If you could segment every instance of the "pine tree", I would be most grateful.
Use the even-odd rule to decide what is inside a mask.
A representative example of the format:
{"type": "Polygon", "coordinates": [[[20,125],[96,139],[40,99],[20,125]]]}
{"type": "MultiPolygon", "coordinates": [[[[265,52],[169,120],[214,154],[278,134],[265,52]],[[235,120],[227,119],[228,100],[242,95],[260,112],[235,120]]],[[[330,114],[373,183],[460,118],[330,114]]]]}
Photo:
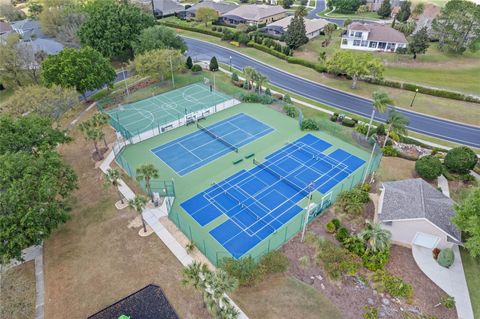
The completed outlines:
{"type": "Polygon", "coordinates": [[[390,2],[390,0],[384,0],[381,6],[377,11],[377,13],[380,17],[387,18],[391,15],[391,10],[392,10],[390,2]]]}
{"type": "Polygon", "coordinates": [[[210,61],[209,68],[210,71],[218,71],[219,68],[218,63],[218,62],[215,56],[213,56],[210,61]]]}
{"type": "Polygon", "coordinates": [[[308,38],[306,35],[306,30],[303,17],[299,14],[295,14],[294,18],[292,19],[290,24],[285,35],[285,42],[289,48],[294,50],[308,42],[308,38]]]}
{"type": "Polygon", "coordinates": [[[186,61],[186,65],[187,69],[191,69],[193,66],[193,62],[191,57],[189,55],[186,61]]]}
{"type": "Polygon", "coordinates": [[[401,4],[400,10],[396,17],[398,20],[399,21],[403,22],[407,21],[411,14],[411,3],[410,1],[406,1],[401,4]]]}
{"type": "Polygon", "coordinates": [[[413,59],[416,59],[417,55],[417,54],[421,54],[425,53],[429,46],[429,41],[428,32],[426,27],[423,27],[423,28],[416,32],[412,37],[410,42],[408,46],[408,50],[412,55],[413,53],[413,59]]]}

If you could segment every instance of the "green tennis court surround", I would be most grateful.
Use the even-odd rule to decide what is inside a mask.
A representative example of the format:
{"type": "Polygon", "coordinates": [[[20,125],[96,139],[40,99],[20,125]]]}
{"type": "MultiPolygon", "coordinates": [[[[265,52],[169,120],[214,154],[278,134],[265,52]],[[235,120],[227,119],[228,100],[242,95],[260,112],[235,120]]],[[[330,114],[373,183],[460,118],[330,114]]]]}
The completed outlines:
{"type": "MultiPolygon", "coordinates": [[[[177,226],[213,264],[217,265],[225,257],[243,257],[249,255],[257,260],[266,253],[280,247],[301,230],[308,201],[302,190],[308,182],[316,181],[311,201],[316,205],[311,218],[322,211],[329,203],[333,203],[340,192],[349,189],[362,182],[365,175],[375,170],[379,164],[382,153],[374,152],[370,162],[371,148],[360,146],[352,135],[352,131],[336,124],[335,129],[331,134],[325,131],[304,132],[299,129],[298,119],[293,119],[268,106],[257,104],[240,104],[211,115],[201,122],[201,126],[207,128],[230,118],[244,114],[274,129],[270,132],[238,148],[238,153],[231,150],[183,176],[180,175],[151,150],[201,131],[196,125],[183,126],[148,139],[133,145],[127,145],[117,157],[117,161],[133,178],[137,167],[146,163],[155,165],[160,170],[160,180],[173,180],[175,185],[175,198],[168,216],[177,226]],[[223,238],[225,224],[232,219],[223,212],[217,213],[212,210],[198,211],[198,216],[193,207],[190,213],[180,205],[188,200],[206,192],[207,196],[214,197],[225,207],[230,204],[227,199],[233,200],[231,195],[243,205],[241,209],[248,210],[248,215],[236,215],[239,224],[258,224],[265,220],[263,211],[272,210],[288,199],[292,204],[288,213],[278,212],[278,216],[285,216],[285,220],[274,225],[275,230],[255,233],[253,226],[244,231],[248,234],[261,234],[262,240],[258,242],[252,242],[248,249],[237,248],[233,230],[228,239],[223,238]],[[268,184],[270,180],[278,186],[269,192],[267,187],[265,200],[259,199],[261,192],[254,183],[235,190],[242,193],[225,194],[224,189],[230,187],[223,181],[248,176],[241,172],[249,172],[268,184]],[[301,162],[293,175],[286,175],[271,163],[279,165],[287,170],[294,163],[292,156],[301,162]],[[313,142],[304,138],[309,134],[319,140],[324,141],[323,146],[312,149],[313,142]],[[337,171],[327,174],[323,180],[322,175],[314,176],[310,172],[330,172],[333,168],[337,171]],[[274,169],[285,181],[279,182],[279,177],[271,173],[269,168],[274,169]],[[305,162],[299,158],[304,155],[310,162],[305,162]],[[259,162],[266,165],[255,165],[253,159],[259,162]],[[259,203],[254,203],[251,198],[257,198],[259,203]],[[232,254],[233,250],[239,252],[237,255],[232,254]],[[245,159],[233,165],[240,158],[245,159]],[[285,152],[293,154],[285,157],[285,152]],[[263,209],[255,209],[257,204],[263,209]],[[334,175],[335,181],[331,181],[334,175]]],[[[269,215],[275,219],[277,213],[269,215]]],[[[215,135],[221,134],[215,131],[215,135]]]]}
{"type": "Polygon", "coordinates": [[[110,124],[127,139],[151,130],[158,129],[159,131],[168,130],[170,125],[176,127],[175,121],[182,121],[181,125],[188,123],[191,120],[214,113],[223,108],[225,103],[233,98],[215,90],[211,90],[209,86],[200,83],[196,83],[132,103],[119,106],[106,112],[111,117],[110,124]]]}

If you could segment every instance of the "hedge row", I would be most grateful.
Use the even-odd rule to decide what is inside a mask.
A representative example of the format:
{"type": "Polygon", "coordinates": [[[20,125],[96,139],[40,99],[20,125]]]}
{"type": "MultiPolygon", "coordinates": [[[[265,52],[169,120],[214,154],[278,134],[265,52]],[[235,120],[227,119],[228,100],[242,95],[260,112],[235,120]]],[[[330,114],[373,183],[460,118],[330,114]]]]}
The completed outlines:
{"type": "Polygon", "coordinates": [[[187,26],[168,21],[158,21],[157,23],[170,27],[177,28],[189,31],[197,32],[213,36],[220,38],[223,36],[223,32],[218,32],[206,29],[198,28],[197,27],[187,26]]]}
{"type": "Polygon", "coordinates": [[[369,78],[363,78],[361,79],[369,83],[391,87],[402,89],[415,92],[418,88],[418,92],[424,94],[440,97],[469,102],[480,103],[480,98],[456,92],[445,90],[431,88],[409,83],[400,82],[373,78],[367,77],[369,78]]]}

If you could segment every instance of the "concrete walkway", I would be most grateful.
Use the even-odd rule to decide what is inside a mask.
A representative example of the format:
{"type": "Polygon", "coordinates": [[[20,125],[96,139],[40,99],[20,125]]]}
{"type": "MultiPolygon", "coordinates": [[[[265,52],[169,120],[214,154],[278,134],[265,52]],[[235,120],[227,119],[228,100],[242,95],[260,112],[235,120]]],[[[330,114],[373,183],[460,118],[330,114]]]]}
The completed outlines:
{"type": "MultiPolygon", "coordinates": [[[[153,229],[155,233],[179,261],[185,267],[191,264],[194,260],[186,251],[184,247],[178,243],[174,237],[160,222],[160,218],[163,217],[168,216],[168,210],[166,204],[170,198],[166,198],[160,207],[152,208],[147,208],[143,211],[142,215],[146,223],[153,229]]],[[[118,189],[127,200],[135,198],[135,193],[125,184],[123,180],[120,180],[120,185],[118,189]]],[[[106,173],[114,159],[114,154],[111,150],[99,167],[103,173],[106,173]]],[[[236,307],[239,314],[239,319],[248,319],[248,317],[229,296],[226,296],[230,301],[232,305],[236,307]]]]}
{"type": "Polygon", "coordinates": [[[450,195],[448,181],[445,177],[446,176],[440,175],[437,180],[438,186],[441,190],[444,195],[448,197],[450,197],[450,195]]]}
{"type": "Polygon", "coordinates": [[[419,267],[432,281],[449,295],[455,298],[457,314],[459,319],[474,319],[471,302],[460,253],[458,246],[454,245],[453,250],[455,257],[454,264],[449,268],[445,268],[439,265],[435,259],[433,258],[431,250],[426,248],[415,245],[412,245],[412,253],[415,261],[419,267]]]}

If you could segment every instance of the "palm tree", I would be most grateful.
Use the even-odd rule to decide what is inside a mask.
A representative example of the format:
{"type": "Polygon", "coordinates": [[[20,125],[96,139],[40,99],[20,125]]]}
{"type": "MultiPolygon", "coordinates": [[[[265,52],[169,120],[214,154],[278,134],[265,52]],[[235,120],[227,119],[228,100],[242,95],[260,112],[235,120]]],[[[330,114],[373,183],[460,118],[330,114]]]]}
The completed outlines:
{"type": "Polygon", "coordinates": [[[393,132],[397,134],[407,134],[407,130],[406,127],[409,123],[409,122],[408,118],[407,118],[393,108],[394,109],[391,109],[389,113],[387,122],[388,126],[387,133],[383,146],[384,148],[386,144],[389,137],[390,132],[393,132]]]}
{"type": "Polygon", "coordinates": [[[98,155],[100,160],[104,159],[103,158],[103,154],[99,151],[97,143],[104,137],[104,133],[96,126],[91,122],[87,121],[82,123],[79,126],[80,131],[84,134],[85,139],[93,142],[96,152],[98,155]]]}
{"type": "Polygon", "coordinates": [[[142,213],[146,205],[147,201],[147,200],[145,197],[141,196],[136,196],[135,198],[128,201],[128,206],[133,209],[138,213],[140,214],[141,219],[143,227],[144,232],[146,232],[146,226],[142,213]]]}
{"type": "MultiPolygon", "coordinates": [[[[98,127],[99,129],[103,131],[103,127],[108,123],[109,117],[107,114],[100,112],[98,112],[94,114],[94,115],[91,119],[92,122],[94,126],[98,127]]],[[[105,135],[103,135],[103,140],[106,148],[108,149],[108,145],[105,138],[105,135]]]]}
{"type": "Polygon", "coordinates": [[[374,119],[375,111],[377,111],[381,113],[385,112],[385,111],[389,104],[394,103],[391,99],[388,95],[388,94],[382,91],[374,91],[372,95],[373,103],[373,108],[372,113],[368,127],[367,133],[366,135],[368,139],[373,119],[374,119]]]}
{"type": "Polygon", "coordinates": [[[108,169],[106,174],[104,178],[105,178],[105,185],[108,186],[114,186],[116,189],[120,199],[120,203],[124,204],[124,199],[122,195],[122,194],[118,188],[120,185],[120,174],[119,170],[115,169],[108,169]]]}
{"type": "Polygon", "coordinates": [[[253,81],[255,80],[257,72],[253,67],[248,67],[250,66],[243,68],[243,72],[246,80],[249,86],[248,90],[249,89],[250,91],[250,85],[252,81],[252,83],[251,87],[253,88],[253,81]]]}
{"type": "Polygon", "coordinates": [[[136,169],[136,177],[137,181],[140,181],[145,180],[145,183],[147,191],[153,202],[153,194],[151,189],[151,185],[150,183],[152,178],[159,178],[159,171],[155,167],[153,164],[144,164],[142,165],[136,169]]]}
{"type": "Polygon", "coordinates": [[[383,251],[389,248],[391,235],[390,231],[381,228],[381,225],[378,223],[368,223],[366,227],[359,233],[358,237],[363,241],[368,244],[369,248],[374,252],[379,251],[383,251]]]}
{"type": "Polygon", "coordinates": [[[205,299],[205,291],[206,287],[205,282],[205,277],[210,273],[211,273],[206,264],[194,261],[182,270],[182,277],[181,284],[184,286],[192,286],[193,288],[202,292],[204,296],[204,302],[203,306],[206,307],[207,303],[205,299]]]}
{"type": "Polygon", "coordinates": [[[219,269],[215,272],[210,272],[205,275],[205,286],[208,288],[204,290],[204,300],[206,304],[209,311],[217,317],[219,316],[225,306],[230,303],[226,296],[226,294],[233,291],[237,288],[238,284],[238,280],[234,278],[229,276],[223,269],[219,269]]]}
{"type": "Polygon", "coordinates": [[[268,77],[258,72],[257,71],[256,79],[258,90],[259,95],[262,91],[262,86],[268,82],[268,77]]]}

